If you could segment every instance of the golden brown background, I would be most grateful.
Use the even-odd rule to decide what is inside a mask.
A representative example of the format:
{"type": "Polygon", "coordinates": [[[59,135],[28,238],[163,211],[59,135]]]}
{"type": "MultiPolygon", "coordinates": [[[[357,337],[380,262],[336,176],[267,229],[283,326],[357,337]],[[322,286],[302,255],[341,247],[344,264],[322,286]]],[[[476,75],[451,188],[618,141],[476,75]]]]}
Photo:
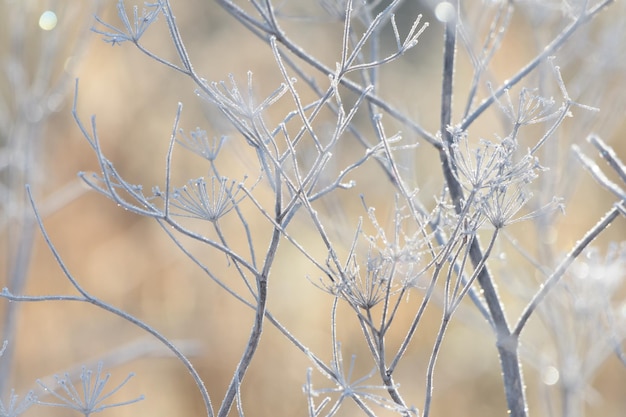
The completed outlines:
{"type": "MultiPolygon", "coordinates": [[[[37,205],[46,213],[45,224],[53,242],[73,275],[92,293],[152,325],[169,338],[180,342],[201,374],[217,408],[248,337],[252,313],[222,291],[176,248],[153,221],[125,212],[104,197],[77,185],[77,171],[99,171],[96,159],[71,117],[74,75],[80,79],[77,111],[86,126],[92,113],[97,116],[98,133],[107,156],[130,182],[143,184],[148,193],[153,184],[163,186],[165,155],[178,101],[184,103],[181,125],[187,132],[198,126],[220,135],[220,117],[194,94],[191,81],[145,56],[131,44],[111,47],[89,30],[95,9],[88,1],[4,1],[0,7],[1,57],[15,56],[9,47],[10,31],[19,17],[26,38],[19,53],[31,77],[45,63],[54,66],[52,85],[69,69],[73,72],[62,91],[63,97],[32,142],[43,152],[32,183],[37,205]],[[57,52],[41,61],[47,35],[36,26],[40,13],[49,8],[57,10],[60,36],[57,52]],[[69,189],[70,201],[56,204],[61,189],[69,189]]],[[[145,394],[145,401],[104,412],[110,416],[202,416],[201,397],[185,369],[144,333],[116,317],[85,304],[53,301],[20,305],[16,332],[11,339],[15,352],[10,384],[21,395],[35,386],[34,381],[105,357],[112,388],[130,372],[137,374],[111,401],[121,401],[145,394]]],[[[493,336],[477,315],[470,315],[451,327],[437,364],[433,416],[502,416],[506,412],[493,336]]],[[[207,80],[226,80],[230,72],[244,84],[247,70],[253,71],[257,96],[267,95],[282,81],[270,50],[211,1],[187,0],[171,2],[196,70],[207,80]]],[[[307,278],[317,279],[317,271],[284,241],[270,281],[270,310],[322,359],[331,360],[330,323],[331,297],[315,288],[307,278]]],[[[310,361],[268,324],[257,355],[242,386],[246,416],[306,416],[306,399],[301,390],[310,361]]],[[[422,12],[431,24],[416,49],[383,72],[384,96],[431,131],[437,130],[441,56],[441,29],[424,4],[408,3],[399,14],[401,27],[406,28],[410,17],[422,12]]],[[[586,131],[577,131],[580,125],[565,125],[563,135],[585,135],[592,130],[602,134],[624,159],[624,42],[609,66],[574,60],[565,71],[579,69],[588,85],[576,93],[605,112],[590,118],[576,109],[575,115],[584,118],[586,131]]],[[[556,252],[565,252],[610,206],[614,199],[594,184],[570,158],[567,170],[554,175],[573,177],[566,216],[560,216],[551,233],[556,233],[556,252]]],[[[291,16],[283,21],[285,31],[330,66],[338,59],[342,25],[323,20],[321,9],[309,1],[291,1],[285,8],[291,16]],[[313,14],[320,20],[310,21],[296,18],[313,14]]],[[[588,415],[621,416],[626,408],[626,370],[611,356],[592,379],[595,392],[589,392],[588,415]]],[[[424,392],[424,371],[440,317],[434,307],[397,375],[407,399],[421,409],[424,392]]],[[[37,232],[24,294],[75,294],[37,232]]],[[[523,15],[517,13],[503,47],[493,63],[493,78],[503,81],[533,56],[531,29],[523,15]]],[[[357,378],[369,371],[368,354],[355,321],[345,312],[338,330],[347,364],[352,353],[357,353],[357,378]]],[[[425,146],[415,169],[424,197],[438,192],[437,156],[425,146]]],[[[173,181],[177,186],[206,172],[202,159],[178,147],[173,181]]],[[[524,364],[531,416],[544,415],[541,372],[529,362],[524,364]]],[[[171,60],[176,57],[162,17],[141,41],[157,54],[171,60]]],[[[549,358],[550,340],[536,319],[522,340],[549,358]]],[[[223,152],[223,163],[244,174],[248,156],[231,148],[223,152]]],[[[198,244],[185,241],[209,265],[224,268],[223,258],[198,244]]],[[[502,288],[512,322],[525,303],[504,284],[502,288]]],[[[118,25],[115,1],[103,1],[97,12],[105,21],[118,25]]],[[[383,218],[392,208],[388,193],[369,196],[383,218]]],[[[471,76],[466,56],[459,52],[458,86],[466,85],[471,76]]],[[[623,240],[625,222],[620,218],[601,241],[623,240]]],[[[593,28],[598,31],[625,10],[621,5],[603,14],[593,28]]],[[[260,236],[257,252],[265,250],[267,226],[258,219],[249,221],[260,236]]],[[[68,415],[68,410],[36,407],[24,415],[68,415]]],[[[280,101],[268,118],[274,121],[291,109],[289,100],[280,101]]],[[[367,171],[367,188],[384,187],[381,173],[367,171]]],[[[486,118],[474,132],[478,135],[491,135],[493,119],[486,118]]],[[[12,240],[4,234],[0,262],[7,264],[12,240]]],[[[363,215],[358,204],[346,202],[347,219],[363,215]]],[[[0,87],[6,99],[15,91],[6,77],[0,87]]],[[[519,236],[527,244],[538,238],[534,228],[519,236]]],[[[463,105],[464,88],[455,95],[457,109],[463,105]]],[[[349,404],[340,415],[357,415],[358,410],[349,404]]],[[[602,40],[590,33],[574,42],[602,40]]],[[[494,268],[523,268],[514,261],[494,268]]],[[[330,383],[322,377],[315,377],[316,387],[330,383]]],[[[469,8],[482,8],[484,2],[476,1],[469,8]]],[[[3,287],[8,272],[2,267],[3,287]]],[[[389,338],[401,338],[400,329],[389,338]]],[[[521,234],[525,225],[511,230],[521,234]]],[[[622,287],[615,298],[625,295],[622,287]]]]}

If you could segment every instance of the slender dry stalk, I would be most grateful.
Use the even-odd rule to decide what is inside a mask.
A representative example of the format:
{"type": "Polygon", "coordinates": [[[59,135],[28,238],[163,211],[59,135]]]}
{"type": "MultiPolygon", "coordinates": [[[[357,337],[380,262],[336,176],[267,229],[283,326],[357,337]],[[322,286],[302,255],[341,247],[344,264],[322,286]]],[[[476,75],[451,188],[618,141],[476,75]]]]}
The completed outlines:
{"type": "MultiPolygon", "coordinates": [[[[364,415],[430,416],[438,413],[438,372],[450,330],[470,311],[486,323],[497,351],[507,412],[513,417],[530,416],[523,367],[527,365],[522,332],[536,316],[569,338],[564,329],[570,274],[581,264],[624,276],[622,250],[588,261],[579,258],[620,215],[626,215],[624,187],[610,180],[577,144],[573,149],[582,165],[617,201],[552,268],[537,261],[534,248],[513,247],[509,253],[525,257],[544,280],[518,295],[527,306],[515,317],[500,286],[506,274],[497,268],[502,237],[518,243],[510,225],[556,219],[556,210],[565,204],[546,183],[546,169],[562,169],[548,157],[573,112],[598,112],[594,106],[577,102],[560,67],[559,51],[614,1],[563,1],[556,15],[563,29],[554,35],[549,28],[535,27],[534,39],[551,36],[524,65],[503,81],[494,69],[496,59],[510,47],[511,30],[517,14],[544,7],[537,2],[434,2],[433,12],[439,22],[428,22],[417,12],[406,26],[398,16],[410,5],[402,0],[317,2],[326,22],[341,26],[340,48],[333,68],[290,33],[290,5],[266,0],[216,0],[221,8],[266,45],[280,81],[264,98],[255,94],[261,81],[249,71],[244,82],[232,74],[227,81],[209,81],[186,46],[185,31],[176,20],[176,6],[165,0],[129,9],[119,0],[117,10],[121,26],[97,17],[94,31],[112,45],[132,44],[150,59],[189,80],[202,104],[219,112],[231,129],[210,140],[208,131],[183,129],[183,106],[179,102],[168,141],[163,185],[147,189],[129,180],[106,155],[94,115],[87,124],[78,112],[78,81],[72,114],[80,131],[97,158],[99,172],[79,174],[86,184],[130,213],[154,220],[182,253],[215,285],[252,312],[251,322],[234,330],[249,334],[220,398],[208,389],[189,358],[163,332],[90,293],[70,271],[49,235],[29,190],[36,222],[62,271],[78,295],[22,296],[20,286],[8,286],[0,295],[9,302],[80,301],[116,315],[144,331],[168,348],[189,372],[202,397],[207,417],[226,417],[235,411],[242,417],[247,409],[246,377],[260,354],[267,323],[308,358],[329,385],[323,386],[309,369],[303,389],[309,417],[344,415],[351,404],[364,415]],[[432,132],[387,91],[384,75],[389,67],[411,57],[424,36],[436,27],[442,31],[441,83],[435,97],[419,97],[438,110],[437,126],[432,132]],[[272,311],[277,306],[272,285],[288,279],[307,278],[313,283],[306,291],[324,291],[333,302],[330,317],[330,361],[307,345],[306,337],[286,327],[272,311]],[[201,156],[206,174],[176,186],[176,164],[179,147],[201,156]],[[163,19],[176,55],[167,59],[144,44],[145,34],[163,19]],[[365,354],[346,362],[337,329],[349,323],[361,333],[365,354]],[[310,265],[307,273],[280,274],[282,261],[295,253],[310,265]],[[422,340],[432,340],[424,369],[405,371],[422,340]],[[244,175],[221,162],[227,153],[251,156],[244,175]],[[502,129],[479,136],[479,124],[489,113],[502,120],[502,129]],[[193,252],[192,243],[226,260],[224,269],[193,252]],[[435,197],[424,191],[425,177],[437,178],[441,191],[435,197]],[[473,72],[466,87],[458,75],[465,59],[473,72]],[[438,163],[425,169],[418,161],[428,152],[439,157],[438,163]],[[433,333],[425,323],[434,310],[441,312],[433,333]],[[355,378],[360,361],[365,361],[371,371],[355,378]],[[345,209],[354,200],[360,204],[358,214],[345,209]],[[338,223],[345,223],[347,233],[338,233],[338,223]],[[465,108],[456,111],[457,95],[465,108]],[[387,133],[399,126],[406,132],[387,133]],[[392,212],[390,221],[381,212],[392,212]]],[[[612,351],[624,362],[621,346],[626,327],[608,304],[617,286],[605,285],[611,290],[597,292],[605,307],[594,304],[590,316],[610,324],[600,346],[582,353],[591,365],[563,379],[561,412],[565,417],[576,416],[583,404],[574,400],[579,391],[568,389],[567,383],[588,384],[592,373],[612,351]]],[[[104,405],[102,369],[98,368],[93,393],[90,370],[83,373],[84,396],[79,395],[70,377],[58,379],[67,395],[52,393],[62,403],[28,400],[20,405],[12,392],[7,408],[0,401],[0,416],[16,416],[34,404],[72,408],[87,415],[137,400],[104,405]]],[[[626,169],[610,146],[594,135],[588,139],[624,183],[626,169]]],[[[578,355],[557,342],[557,350],[569,358],[578,355]]]]}

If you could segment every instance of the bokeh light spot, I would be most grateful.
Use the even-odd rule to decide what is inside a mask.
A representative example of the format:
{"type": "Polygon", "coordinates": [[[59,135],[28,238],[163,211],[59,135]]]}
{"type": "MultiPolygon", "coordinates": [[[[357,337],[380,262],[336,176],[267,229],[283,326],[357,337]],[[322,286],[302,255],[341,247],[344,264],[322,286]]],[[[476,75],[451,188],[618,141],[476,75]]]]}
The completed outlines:
{"type": "Polygon", "coordinates": [[[53,12],[48,10],[42,13],[39,20],[39,25],[41,29],[48,31],[52,30],[56,27],[58,20],[56,14],[53,12]]]}

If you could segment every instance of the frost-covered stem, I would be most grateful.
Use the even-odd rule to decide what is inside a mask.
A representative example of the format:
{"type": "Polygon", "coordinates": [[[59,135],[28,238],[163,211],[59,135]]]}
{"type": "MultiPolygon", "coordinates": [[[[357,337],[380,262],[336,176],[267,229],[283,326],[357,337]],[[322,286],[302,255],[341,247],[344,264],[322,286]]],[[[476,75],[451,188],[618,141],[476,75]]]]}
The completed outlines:
{"type": "Polygon", "coordinates": [[[12,294],[6,288],[0,293],[0,297],[4,298],[10,301],[30,302],[47,301],[75,301],[86,302],[111,313],[127,321],[150,334],[166,346],[181,362],[186,367],[200,391],[205,407],[206,415],[210,417],[214,416],[213,410],[209,394],[201,378],[187,357],[168,339],[156,330],[147,324],[131,315],[89,294],[78,282],[71,273],[63,261],[59,253],[48,235],[36,206],[29,185],[26,186],[28,198],[33,209],[36,221],[43,236],[45,242],[63,273],[73,286],[80,294],[80,296],[23,296],[12,294]]]}
{"type": "Polygon", "coordinates": [[[500,48],[504,37],[510,24],[515,8],[513,2],[502,2],[494,19],[480,53],[480,57],[476,56],[473,52],[472,46],[466,36],[461,33],[461,40],[464,44],[466,52],[470,56],[474,69],[474,73],[469,92],[463,117],[466,118],[470,111],[475,98],[479,86],[479,82],[485,73],[491,60],[492,60],[495,54],[500,48]]]}
{"type": "MultiPolygon", "coordinates": [[[[434,370],[437,358],[439,354],[442,343],[451,318],[465,293],[465,290],[458,298],[450,303],[445,309],[437,336],[429,362],[427,370],[427,381],[425,401],[422,417],[428,417],[429,415],[434,385],[434,370]]],[[[486,262],[489,257],[497,239],[499,229],[496,229],[491,238],[482,260],[471,277],[468,281],[466,288],[470,286],[475,276],[479,274],[484,269],[486,262]]]]}
{"type": "MultiPolygon", "coordinates": [[[[335,74],[334,70],[313,57],[312,55],[294,42],[283,32],[274,30],[267,25],[262,24],[252,18],[243,10],[234,4],[229,0],[217,0],[217,3],[221,6],[237,20],[243,24],[262,40],[269,44],[272,37],[273,37],[293,54],[326,76],[330,76],[335,74]]],[[[439,141],[411,118],[374,93],[372,90],[365,94],[365,98],[371,103],[378,107],[382,110],[401,123],[407,126],[436,148],[440,148],[441,145],[439,141]]],[[[339,81],[341,85],[358,95],[364,94],[369,86],[363,86],[343,76],[339,81]]],[[[401,1],[394,1],[381,13],[388,13],[396,7],[401,1]]],[[[287,62],[291,65],[291,61],[287,62]]]]}
{"type": "MultiPolygon", "coordinates": [[[[260,341],[263,328],[264,317],[266,313],[267,301],[267,287],[268,277],[275,258],[282,233],[282,228],[275,226],[267,253],[262,271],[256,278],[257,284],[257,303],[253,328],[245,350],[235,372],[219,410],[218,417],[227,417],[239,390],[241,383],[258,347],[260,341]]],[[[277,186],[276,190],[275,211],[275,218],[278,222],[282,215],[282,197],[280,183],[280,175],[278,172],[275,179],[277,186]]]]}
{"type": "MultiPolygon", "coordinates": [[[[256,306],[249,302],[244,298],[216,277],[207,266],[206,266],[186,248],[182,244],[174,235],[171,230],[164,221],[158,220],[159,225],[180,250],[193,262],[208,275],[210,276],[213,281],[243,305],[253,310],[256,310],[256,306]]],[[[265,314],[265,318],[295,346],[312,360],[323,372],[330,373],[332,372],[330,368],[293,335],[272,315],[270,311],[266,309],[265,314]]]]}
{"type": "MultiPolygon", "coordinates": [[[[51,83],[51,75],[54,71],[61,38],[66,38],[57,31],[57,36],[46,37],[39,51],[36,77],[31,81],[23,64],[22,47],[25,35],[25,26],[18,23],[23,16],[20,10],[20,18],[13,22],[9,43],[11,47],[5,59],[11,69],[6,74],[12,73],[21,81],[12,86],[8,103],[0,97],[0,111],[3,115],[0,119],[0,169],[2,177],[0,181],[0,206],[7,211],[1,210],[0,228],[5,234],[2,239],[7,239],[6,256],[2,269],[7,278],[5,285],[13,294],[20,294],[26,284],[29,267],[32,263],[33,243],[37,229],[36,220],[28,209],[28,195],[24,191],[25,184],[39,183],[42,179],[40,170],[44,170],[42,141],[44,137],[43,132],[51,111],[39,103],[46,103],[52,95],[64,95],[68,76],[72,70],[68,67],[59,80],[51,83]],[[9,208],[15,204],[15,209],[9,208]],[[39,114],[36,118],[31,115],[39,114]]],[[[1,310],[0,342],[14,339],[17,328],[18,310],[20,306],[16,303],[7,303],[1,310]]],[[[15,360],[15,343],[8,343],[0,358],[0,398],[5,396],[15,360]]],[[[75,57],[82,53],[82,43],[74,48],[75,57]]]]}
{"type": "MultiPolygon", "coordinates": [[[[436,284],[445,263],[449,258],[454,247],[454,238],[449,238],[444,245],[443,249],[440,253],[435,255],[433,261],[434,269],[428,286],[424,292],[424,296],[420,305],[407,332],[401,345],[393,359],[387,373],[393,373],[399,362],[408,348],[411,341],[417,330],[417,327],[424,313],[426,308],[429,303],[436,288],[436,284]]],[[[461,224],[460,222],[452,236],[459,236],[461,224]]],[[[463,218],[468,214],[465,210],[459,217],[463,218]]],[[[456,268],[457,264],[453,263],[452,267],[456,268]]],[[[462,270],[457,273],[462,274],[462,270]]]]}
{"type": "Polygon", "coordinates": [[[486,110],[491,107],[495,100],[523,79],[540,64],[562,47],[565,43],[577,30],[581,26],[589,21],[603,9],[615,1],[613,0],[605,0],[586,12],[585,12],[568,26],[549,44],[534,58],[516,74],[512,77],[504,82],[495,92],[485,99],[481,103],[471,114],[465,118],[461,124],[461,130],[465,130],[486,110]]]}
{"type": "MultiPolygon", "coordinates": [[[[24,192],[24,184],[39,183],[45,174],[43,131],[53,111],[46,104],[52,96],[64,97],[69,76],[73,71],[74,64],[69,64],[58,78],[54,77],[61,53],[69,44],[74,58],[71,63],[78,62],[86,43],[82,41],[87,36],[68,37],[64,26],[41,38],[42,45],[29,44],[29,6],[22,2],[17,2],[13,8],[9,3],[5,7],[4,15],[11,17],[3,21],[2,58],[3,69],[0,77],[4,86],[0,98],[0,230],[1,247],[4,253],[0,276],[7,279],[4,283],[13,293],[21,293],[27,282],[29,267],[32,263],[34,237],[37,229],[35,220],[28,209],[28,197],[24,192]],[[29,45],[28,54],[24,53],[24,44],[29,45]]],[[[0,399],[6,396],[15,362],[14,354],[16,345],[12,341],[16,335],[19,305],[15,303],[8,303],[1,308],[0,343],[9,340],[0,358],[0,399]]],[[[80,33],[87,29],[80,27],[80,33]]]]}
{"type": "MultiPolygon", "coordinates": [[[[35,221],[29,216],[23,215],[21,224],[18,226],[20,230],[16,235],[18,241],[16,253],[11,262],[7,262],[9,279],[8,286],[12,292],[20,294],[25,285],[28,271],[28,266],[31,261],[35,228],[35,221]]],[[[15,343],[8,343],[4,349],[0,359],[0,396],[5,396],[5,384],[9,382],[14,359],[15,343]]],[[[3,312],[2,330],[0,341],[9,340],[14,337],[17,327],[18,311],[18,307],[17,303],[7,303],[6,308],[3,312]]],[[[8,232],[10,237],[11,231],[8,232]]]]}
{"type": "MultiPolygon", "coordinates": [[[[397,389],[397,385],[394,381],[393,376],[393,372],[387,367],[385,357],[386,359],[384,329],[385,325],[384,322],[381,326],[381,331],[372,330],[378,334],[375,334],[377,363],[379,373],[384,384],[391,399],[404,410],[407,409],[406,404],[400,393],[397,389]]],[[[403,412],[403,416],[409,417],[409,412],[403,412]]]]}
{"type": "Polygon", "coordinates": [[[558,282],[572,263],[592,241],[614,221],[620,213],[620,210],[615,206],[605,214],[596,225],[592,227],[563,260],[556,269],[544,283],[538,292],[534,296],[522,313],[519,320],[514,329],[513,335],[518,338],[526,323],[541,301],[545,298],[548,293],[558,282]]]}
{"type": "Polygon", "coordinates": [[[422,413],[422,417],[429,417],[432,399],[434,368],[443,340],[445,332],[450,322],[451,316],[446,312],[445,312],[441,322],[440,326],[427,369],[426,382],[427,383],[424,407],[422,413]]]}
{"type": "MultiPolygon", "coordinates": [[[[488,269],[485,267],[480,270],[477,279],[482,290],[495,327],[498,351],[503,374],[505,393],[509,412],[512,417],[526,417],[526,405],[518,354],[518,339],[511,334],[499,297],[488,269]]],[[[452,145],[453,137],[449,128],[452,114],[452,99],[457,21],[453,19],[445,23],[441,121],[440,132],[444,142],[444,149],[452,145]]],[[[457,213],[461,213],[464,199],[462,187],[453,171],[455,167],[448,158],[448,154],[442,148],[440,155],[444,177],[457,213]]],[[[478,240],[474,238],[470,245],[470,257],[475,269],[484,261],[484,255],[478,240]]],[[[459,10],[458,3],[456,10],[459,10]]]]}

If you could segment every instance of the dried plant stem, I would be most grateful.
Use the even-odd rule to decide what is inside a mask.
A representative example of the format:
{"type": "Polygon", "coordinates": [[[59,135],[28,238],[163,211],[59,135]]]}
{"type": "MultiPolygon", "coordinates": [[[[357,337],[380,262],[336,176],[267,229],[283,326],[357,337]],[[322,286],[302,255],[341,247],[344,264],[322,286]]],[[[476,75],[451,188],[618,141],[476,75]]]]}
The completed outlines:
{"type": "Polygon", "coordinates": [[[486,110],[491,107],[495,100],[522,80],[540,64],[546,61],[547,58],[559,50],[566,42],[581,26],[590,21],[600,12],[616,0],[604,0],[588,11],[583,11],[580,17],[575,20],[571,23],[551,42],[540,53],[521,69],[512,77],[507,80],[492,94],[487,98],[481,102],[479,106],[466,117],[460,125],[460,129],[464,131],[486,110]]]}
{"type": "Polygon", "coordinates": [[[189,360],[169,339],[147,324],[131,315],[93,296],[84,289],[73,276],[65,264],[48,235],[33,199],[31,191],[29,186],[26,186],[27,194],[35,215],[36,220],[47,246],[49,247],[57,263],[65,276],[76,290],[80,293],[80,296],[66,296],[62,295],[58,296],[51,295],[47,296],[21,296],[10,293],[5,289],[1,294],[3,298],[11,301],[30,302],[53,301],[76,301],[89,303],[101,309],[109,312],[127,321],[150,334],[162,343],[177,357],[190,373],[202,396],[205,407],[206,415],[210,417],[214,416],[212,407],[210,397],[202,379],[189,360]]]}
{"type": "MultiPolygon", "coordinates": [[[[257,295],[254,324],[247,345],[226,393],[218,413],[218,417],[226,417],[230,411],[246,372],[251,363],[260,341],[267,307],[267,292],[268,278],[277,252],[280,239],[282,235],[280,227],[274,227],[270,244],[265,256],[263,268],[260,274],[256,277],[257,289],[257,295]]],[[[278,221],[282,216],[282,194],[280,191],[280,179],[278,173],[275,180],[277,184],[277,189],[275,203],[275,219],[278,221]]]]}
{"type": "Polygon", "coordinates": [[[521,333],[528,320],[541,302],[556,285],[573,262],[593,240],[601,234],[617,218],[620,213],[620,208],[616,205],[608,211],[605,214],[585,235],[572,249],[562,261],[551,275],[548,277],[539,290],[533,297],[522,313],[511,335],[517,339],[521,333]]]}
{"type": "MultiPolygon", "coordinates": [[[[487,267],[482,267],[478,273],[477,281],[484,293],[485,300],[495,327],[498,351],[503,375],[505,391],[509,412],[512,417],[525,417],[527,413],[522,376],[518,354],[518,341],[516,337],[512,337],[501,302],[487,267]]],[[[456,19],[445,22],[443,77],[441,119],[441,128],[440,132],[446,146],[452,146],[453,140],[450,123],[452,115],[452,101],[454,66],[454,58],[456,51],[456,34],[457,28],[456,19]]],[[[456,210],[460,215],[463,210],[462,203],[464,201],[463,190],[454,171],[456,168],[448,158],[448,154],[443,148],[440,153],[444,178],[456,210]]],[[[485,258],[478,239],[473,239],[470,244],[470,257],[475,268],[484,262],[485,258]]],[[[457,1],[456,10],[460,9],[457,1]]]]}

